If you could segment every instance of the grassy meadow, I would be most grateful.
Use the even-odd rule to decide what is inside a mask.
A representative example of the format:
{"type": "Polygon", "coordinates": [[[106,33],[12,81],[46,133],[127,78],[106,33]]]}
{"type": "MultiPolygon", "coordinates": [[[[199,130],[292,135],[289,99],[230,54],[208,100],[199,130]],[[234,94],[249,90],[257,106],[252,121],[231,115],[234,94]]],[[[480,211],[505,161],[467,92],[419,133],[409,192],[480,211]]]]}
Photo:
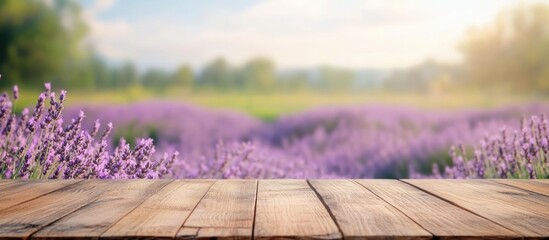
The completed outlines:
{"type": "MultiPolygon", "coordinates": [[[[103,91],[71,90],[68,96],[70,100],[66,105],[100,105],[123,104],[152,101],[179,101],[203,107],[217,109],[228,109],[243,112],[261,120],[270,121],[287,114],[298,113],[304,110],[322,107],[331,107],[376,104],[390,106],[408,106],[423,109],[443,110],[486,109],[503,106],[518,105],[534,102],[548,102],[547,98],[524,96],[516,96],[501,94],[487,94],[480,92],[461,92],[442,94],[399,93],[379,91],[345,92],[298,91],[292,92],[283,91],[269,92],[246,92],[238,91],[192,90],[177,88],[172,88],[165,91],[149,90],[141,86],[137,86],[122,90],[107,90],[103,91]]],[[[29,107],[34,105],[39,91],[32,89],[22,89],[23,94],[16,107],[20,109],[25,106],[29,107]]]]}

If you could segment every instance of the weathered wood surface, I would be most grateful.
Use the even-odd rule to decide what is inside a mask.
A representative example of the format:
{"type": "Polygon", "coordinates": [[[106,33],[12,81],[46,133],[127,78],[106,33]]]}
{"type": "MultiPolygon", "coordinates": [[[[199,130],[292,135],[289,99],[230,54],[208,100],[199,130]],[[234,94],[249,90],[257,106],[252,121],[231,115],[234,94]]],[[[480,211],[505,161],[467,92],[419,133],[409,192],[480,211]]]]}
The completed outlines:
{"type": "Polygon", "coordinates": [[[494,179],[493,181],[503,184],[516,187],[522,189],[542,194],[548,196],[549,196],[549,182],[535,181],[514,179],[508,180],[494,179]]]}
{"type": "Polygon", "coordinates": [[[415,187],[397,180],[356,180],[362,185],[374,193],[411,218],[434,235],[438,237],[474,237],[483,238],[488,237],[492,238],[507,237],[519,237],[517,234],[493,222],[454,205],[444,200],[420,190],[415,187]]]}
{"type": "Polygon", "coordinates": [[[477,180],[473,181],[463,180],[439,180],[435,181],[431,180],[404,180],[407,182],[421,189],[446,200],[456,205],[499,224],[523,236],[530,237],[549,237],[549,197],[543,195],[522,190],[516,188],[495,183],[488,180],[477,180]]]}
{"type": "Polygon", "coordinates": [[[336,224],[321,201],[310,187],[306,180],[260,180],[258,188],[254,235],[255,238],[289,237],[302,238],[306,237],[321,238],[339,238],[341,235],[336,224]]]}
{"type": "MultiPolygon", "coordinates": [[[[0,211],[0,238],[27,238],[32,234],[39,230],[56,221],[96,200],[102,193],[108,190],[110,183],[106,181],[86,181],[73,184],[37,198],[11,207],[0,211]]],[[[27,191],[33,191],[32,189],[27,191]]]]}
{"type": "Polygon", "coordinates": [[[97,238],[111,226],[116,223],[123,217],[144,201],[148,197],[170,182],[165,180],[156,181],[152,180],[132,181],[126,179],[121,181],[111,181],[107,191],[93,202],[66,216],[41,230],[32,237],[42,239],[75,237],[84,238],[97,238]]]}
{"type": "Polygon", "coordinates": [[[58,190],[62,188],[78,182],[80,180],[68,180],[64,181],[60,180],[52,180],[50,181],[2,181],[5,183],[0,190],[2,193],[0,196],[0,211],[10,207],[33,199],[54,191],[58,190]]]}
{"type": "Polygon", "coordinates": [[[184,180],[177,180],[164,187],[153,196],[149,198],[130,213],[109,228],[106,232],[101,235],[102,238],[121,238],[125,237],[140,238],[149,238],[154,237],[171,238],[175,237],[177,233],[189,215],[214,182],[211,180],[205,180],[201,181],[197,180],[190,181],[184,180]]]}
{"type": "Polygon", "coordinates": [[[244,239],[251,238],[254,219],[255,204],[257,187],[257,180],[225,180],[215,182],[190,215],[183,225],[184,229],[177,234],[177,238],[208,237],[217,236],[244,239]],[[196,235],[188,235],[188,228],[197,229],[196,235]]]}
{"type": "Polygon", "coordinates": [[[277,238],[312,239],[347,239],[392,238],[396,239],[495,238],[499,239],[536,238],[549,238],[549,181],[543,180],[339,180],[122,180],[118,181],[88,180],[0,181],[0,239],[202,239],[207,238],[230,239],[273,239],[277,238]]]}
{"type": "Polygon", "coordinates": [[[310,183],[319,196],[325,203],[332,213],[339,226],[344,237],[348,238],[385,236],[390,237],[423,237],[430,238],[431,234],[390,204],[359,184],[351,180],[333,180],[329,181],[321,180],[311,180],[310,183]]]}

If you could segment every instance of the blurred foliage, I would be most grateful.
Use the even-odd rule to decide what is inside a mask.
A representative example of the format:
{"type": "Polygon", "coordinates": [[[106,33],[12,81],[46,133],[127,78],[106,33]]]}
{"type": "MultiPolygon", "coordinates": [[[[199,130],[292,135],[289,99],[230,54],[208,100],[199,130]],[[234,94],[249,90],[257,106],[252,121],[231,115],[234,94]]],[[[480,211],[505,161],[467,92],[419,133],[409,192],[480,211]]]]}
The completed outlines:
{"type": "Polygon", "coordinates": [[[86,32],[86,27],[80,17],[80,9],[74,2],[61,0],[52,2],[51,6],[47,5],[45,1],[27,0],[1,0],[0,5],[0,72],[7,76],[0,81],[0,85],[4,86],[16,83],[39,82],[56,80],[63,81],[61,73],[67,76],[73,75],[73,63],[80,61],[84,57],[79,45],[86,32]]]}
{"type": "Polygon", "coordinates": [[[461,47],[465,57],[465,67],[469,81],[485,90],[500,91],[514,93],[528,93],[549,94],[549,6],[541,4],[527,6],[521,5],[500,14],[498,18],[490,25],[480,28],[471,30],[461,47]]]}
{"type": "Polygon", "coordinates": [[[455,65],[439,63],[434,61],[429,60],[407,69],[396,70],[385,80],[384,85],[386,89],[398,92],[404,92],[408,91],[420,93],[440,94],[449,92],[453,88],[455,88],[456,82],[463,78],[463,71],[461,65],[455,65]]]}
{"type": "Polygon", "coordinates": [[[4,76],[0,82],[1,87],[16,84],[28,87],[41,87],[43,82],[52,82],[58,87],[78,89],[113,90],[142,88],[157,93],[164,93],[173,88],[204,92],[214,91],[235,92],[298,92],[302,91],[343,92],[384,91],[401,93],[408,92],[438,96],[460,91],[474,91],[544,95],[549,93],[549,7],[545,5],[520,5],[503,13],[490,25],[469,31],[460,47],[464,55],[464,64],[448,64],[432,61],[426,61],[410,68],[391,71],[366,69],[347,69],[339,67],[325,66],[309,69],[277,70],[275,62],[263,57],[254,58],[240,66],[234,66],[222,57],[215,59],[199,71],[194,71],[190,66],[182,64],[172,72],[157,68],[138,70],[131,61],[119,63],[108,62],[96,53],[92,46],[84,45],[87,28],[83,20],[80,7],[76,2],[69,0],[50,1],[28,0],[1,0],[0,5],[0,73],[4,76]]]}
{"type": "Polygon", "coordinates": [[[188,88],[192,87],[194,80],[193,70],[188,66],[184,65],[181,65],[175,72],[173,78],[173,83],[175,86],[188,88]]]}

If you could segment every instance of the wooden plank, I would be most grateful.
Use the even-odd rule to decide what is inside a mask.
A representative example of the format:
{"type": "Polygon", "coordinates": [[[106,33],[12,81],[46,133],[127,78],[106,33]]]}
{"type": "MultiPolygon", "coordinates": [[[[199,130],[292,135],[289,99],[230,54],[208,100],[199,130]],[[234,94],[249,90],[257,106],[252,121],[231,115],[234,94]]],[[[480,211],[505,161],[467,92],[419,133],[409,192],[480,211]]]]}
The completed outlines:
{"type": "Polygon", "coordinates": [[[114,238],[174,238],[176,234],[192,211],[214,182],[213,180],[175,180],[166,186],[149,198],[102,234],[101,238],[111,239],[114,238]]]}
{"type": "Polygon", "coordinates": [[[10,184],[0,191],[0,211],[11,207],[24,202],[28,201],[70,185],[78,182],[82,180],[9,180],[10,184]]]}
{"type": "Polygon", "coordinates": [[[538,214],[547,218],[549,218],[549,197],[527,191],[513,187],[499,184],[489,180],[483,179],[485,180],[459,180],[455,181],[449,180],[444,181],[456,182],[461,186],[466,187],[482,192],[486,191],[492,193],[494,192],[499,193],[492,196],[493,197],[505,204],[513,204],[513,205],[538,214]]]}
{"type": "Polygon", "coordinates": [[[491,180],[497,182],[501,184],[508,185],[522,189],[534,192],[545,195],[545,196],[549,196],[549,184],[539,181],[535,181],[524,179],[495,179],[491,180]]]}
{"type": "Polygon", "coordinates": [[[401,238],[421,238],[430,239],[432,235],[399,211],[359,184],[351,180],[311,180],[309,181],[313,188],[320,196],[331,212],[336,220],[345,238],[372,238],[376,237],[401,238]]]}
{"type": "Polygon", "coordinates": [[[0,179],[0,191],[1,191],[6,188],[13,185],[17,185],[21,183],[21,181],[10,180],[6,179],[0,179]]]}
{"type": "Polygon", "coordinates": [[[107,181],[93,180],[87,180],[66,187],[32,200],[23,203],[4,210],[0,211],[0,239],[11,238],[27,238],[33,233],[47,225],[96,200],[102,193],[106,191],[111,183],[107,181]]]}
{"type": "Polygon", "coordinates": [[[241,239],[251,239],[252,233],[257,185],[257,180],[224,180],[215,182],[184,223],[182,230],[177,234],[177,238],[182,239],[184,238],[204,236],[220,236],[224,238],[241,239]],[[197,236],[189,236],[187,228],[198,228],[197,236]]]}
{"type": "Polygon", "coordinates": [[[545,196],[516,189],[510,187],[506,187],[486,180],[403,180],[430,193],[440,197],[459,206],[491,220],[526,237],[545,237],[549,236],[549,199],[545,196]]]}
{"type": "Polygon", "coordinates": [[[111,226],[153,194],[173,180],[118,180],[110,182],[109,190],[102,195],[95,201],[66,216],[52,224],[44,228],[33,235],[33,239],[72,238],[88,239],[97,238],[111,226]]]}
{"type": "Polygon", "coordinates": [[[252,228],[238,228],[233,227],[229,228],[199,228],[196,238],[201,239],[251,239],[252,233],[252,228]]]}
{"type": "Polygon", "coordinates": [[[252,228],[233,228],[235,227],[227,228],[202,228],[182,227],[178,234],[177,239],[229,239],[233,240],[238,239],[249,239],[252,234],[252,228]]]}
{"type": "Polygon", "coordinates": [[[519,235],[493,222],[472,213],[418,189],[406,183],[395,180],[356,180],[361,184],[405,214],[438,238],[450,238],[454,237],[467,238],[517,238],[519,235]]]}
{"type": "Polygon", "coordinates": [[[323,204],[305,180],[259,180],[254,233],[255,238],[259,239],[274,238],[324,238],[328,239],[341,238],[341,234],[336,224],[323,204]]]}

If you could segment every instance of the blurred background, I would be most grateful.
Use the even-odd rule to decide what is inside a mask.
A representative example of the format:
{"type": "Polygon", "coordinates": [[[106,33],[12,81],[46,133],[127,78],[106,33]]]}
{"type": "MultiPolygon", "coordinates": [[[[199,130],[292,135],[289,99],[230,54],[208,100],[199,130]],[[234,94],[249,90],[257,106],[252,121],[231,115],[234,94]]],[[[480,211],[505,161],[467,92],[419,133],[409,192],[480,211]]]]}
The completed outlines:
{"type": "Polygon", "coordinates": [[[271,177],[409,177],[415,174],[429,174],[453,164],[448,152],[451,145],[464,144],[470,147],[489,133],[499,131],[502,126],[517,127],[522,116],[546,113],[549,96],[549,1],[462,0],[458,1],[284,0],[237,0],[233,1],[165,0],[149,1],[107,0],[0,0],[0,87],[7,91],[15,84],[21,89],[20,109],[33,105],[45,82],[51,82],[55,90],[68,89],[66,117],[76,116],[78,109],[84,109],[90,123],[97,118],[115,123],[115,144],[119,138],[153,137],[161,149],[179,149],[182,153],[181,176],[246,177],[260,176],[271,177]],[[209,159],[218,159],[222,155],[240,169],[225,174],[221,169],[204,170],[209,159]],[[233,159],[243,155],[251,160],[245,164],[233,159]],[[434,169],[432,163],[437,163],[440,169],[434,169]]]}

